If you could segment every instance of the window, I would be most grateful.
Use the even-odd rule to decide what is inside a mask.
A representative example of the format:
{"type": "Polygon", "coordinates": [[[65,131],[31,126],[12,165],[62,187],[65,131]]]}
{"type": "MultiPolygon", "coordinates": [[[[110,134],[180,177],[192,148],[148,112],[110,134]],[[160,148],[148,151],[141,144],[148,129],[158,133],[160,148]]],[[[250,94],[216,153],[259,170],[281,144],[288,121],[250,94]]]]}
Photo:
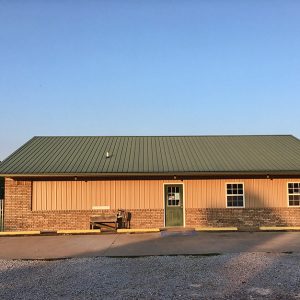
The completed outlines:
{"type": "Polygon", "coordinates": [[[170,206],[180,206],[180,190],[179,186],[168,186],[167,189],[167,205],[170,206]]]}
{"type": "Polygon", "coordinates": [[[244,207],[244,188],[243,183],[229,183],[227,184],[226,185],[226,193],[227,207],[244,207]]]}
{"type": "Polygon", "coordinates": [[[289,206],[300,206],[300,182],[295,183],[295,182],[293,183],[288,183],[288,196],[289,206]]]}

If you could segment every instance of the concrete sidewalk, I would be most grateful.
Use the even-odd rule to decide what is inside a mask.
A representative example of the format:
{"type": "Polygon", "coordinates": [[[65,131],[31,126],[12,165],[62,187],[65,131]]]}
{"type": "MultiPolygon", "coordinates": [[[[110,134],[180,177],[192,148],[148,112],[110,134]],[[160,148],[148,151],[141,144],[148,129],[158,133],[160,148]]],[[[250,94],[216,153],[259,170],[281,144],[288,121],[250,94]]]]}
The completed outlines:
{"type": "Polygon", "coordinates": [[[190,232],[162,232],[156,233],[134,234],[82,235],[46,236],[6,237],[0,237],[0,259],[53,259],[75,257],[120,256],[131,256],[164,255],[201,255],[217,253],[260,252],[289,252],[300,253],[300,232],[232,232],[216,233],[188,231],[190,232]]]}

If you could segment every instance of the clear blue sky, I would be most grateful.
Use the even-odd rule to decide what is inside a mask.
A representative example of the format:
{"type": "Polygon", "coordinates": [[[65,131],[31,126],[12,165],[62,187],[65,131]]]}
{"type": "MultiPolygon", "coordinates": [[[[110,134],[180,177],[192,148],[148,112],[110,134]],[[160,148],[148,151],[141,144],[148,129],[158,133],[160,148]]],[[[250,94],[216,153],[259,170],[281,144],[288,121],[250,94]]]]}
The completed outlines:
{"type": "Polygon", "coordinates": [[[0,102],[1,106],[0,161],[34,135],[177,135],[194,134],[198,135],[223,134],[293,134],[300,138],[300,1],[253,0],[245,1],[213,0],[177,1],[169,0],[133,1],[127,0],[113,1],[68,1],[60,0],[46,1],[0,0],[0,102]]]}

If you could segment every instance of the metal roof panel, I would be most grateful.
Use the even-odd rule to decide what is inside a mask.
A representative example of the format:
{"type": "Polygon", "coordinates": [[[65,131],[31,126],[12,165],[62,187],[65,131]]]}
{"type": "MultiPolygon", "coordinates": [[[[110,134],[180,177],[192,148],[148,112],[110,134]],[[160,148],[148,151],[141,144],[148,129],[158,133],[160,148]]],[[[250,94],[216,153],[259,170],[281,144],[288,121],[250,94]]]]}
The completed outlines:
{"type": "Polygon", "coordinates": [[[34,137],[17,150],[0,164],[0,175],[11,174],[39,174],[43,175],[64,174],[112,174],[123,173],[133,174],[151,173],[172,173],[197,172],[201,173],[222,172],[258,172],[262,171],[277,172],[285,171],[300,172],[300,140],[290,135],[267,135],[263,136],[248,135],[244,136],[88,136],[82,137],[78,136],[34,137]],[[110,157],[106,159],[106,152],[110,152],[110,157]]]}

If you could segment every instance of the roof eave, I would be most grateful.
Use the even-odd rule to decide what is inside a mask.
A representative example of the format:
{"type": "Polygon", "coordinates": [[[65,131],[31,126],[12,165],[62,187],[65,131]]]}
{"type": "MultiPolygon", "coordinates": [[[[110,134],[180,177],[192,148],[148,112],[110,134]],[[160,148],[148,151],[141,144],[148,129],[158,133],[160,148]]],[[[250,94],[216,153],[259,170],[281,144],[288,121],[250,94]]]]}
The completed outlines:
{"type": "Polygon", "coordinates": [[[300,170],[291,170],[275,171],[266,170],[262,171],[222,171],[200,172],[181,172],[183,171],[175,172],[177,171],[169,172],[142,172],[120,173],[26,173],[22,174],[18,173],[14,173],[0,174],[0,177],[13,178],[41,178],[45,177],[52,178],[80,177],[81,178],[104,177],[114,177],[118,178],[127,177],[155,177],[159,176],[164,177],[164,176],[168,177],[172,176],[181,177],[192,177],[197,176],[202,177],[243,176],[264,176],[268,177],[281,176],[300,176],[300,170]]]}

